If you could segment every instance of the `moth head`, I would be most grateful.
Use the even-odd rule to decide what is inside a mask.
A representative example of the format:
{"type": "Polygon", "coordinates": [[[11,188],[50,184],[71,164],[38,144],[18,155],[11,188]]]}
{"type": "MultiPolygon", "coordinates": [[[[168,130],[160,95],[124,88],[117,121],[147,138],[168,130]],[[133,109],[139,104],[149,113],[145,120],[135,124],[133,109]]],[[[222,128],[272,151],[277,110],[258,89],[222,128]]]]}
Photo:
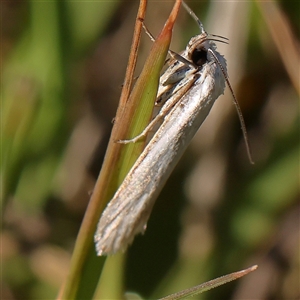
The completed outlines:
{"type": "Polygon", "coordinates": [[[193,63],[195,65],[199,67],[203,66],[207,61],[207,50],[203,45],[202,47],[196,48],[192,51],[189,53],[190,59],[193,63]]]}

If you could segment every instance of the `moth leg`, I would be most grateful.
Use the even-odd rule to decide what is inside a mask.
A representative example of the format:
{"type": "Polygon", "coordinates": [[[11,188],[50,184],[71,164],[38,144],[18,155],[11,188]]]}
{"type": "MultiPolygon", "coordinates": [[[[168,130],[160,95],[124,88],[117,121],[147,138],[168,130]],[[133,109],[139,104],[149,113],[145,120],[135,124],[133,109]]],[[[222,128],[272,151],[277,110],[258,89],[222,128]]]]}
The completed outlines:
{"type": "Polygon", "coordinates": [[[150,32],[144,23],[145,22],[142,22],[142,26],[145,32],[148,36],[152,42],[155,42],[155,38],[154,37],[150,32]]]}
{"type": "MultiPolygon", "coordinates": [[[[125,140],[118,140],[115,142],[123,144],[134,143],[146,137],[148,133],[152,130],[155,125],[165,117],[179,100],[181,99],[194,83],[197,78],[195,77],[190,80],[179,89],[176,91],[175,95],[170,97],[162,107],[158,114],[154,117],[146,127],[140,134],[133,138],[125,140]]],[[[179,54],[171,50],[168,50],[171,57],[175,60],[179,61],[184,64],[190,66],[194,69],[197,70],[198,67],[184,58],[179,54]]],[[[142,21],[142,25],[146,33],[154,43],[155,39],[142,21]]]]}
{"type": "Polygon", "coordinates": [[[184,64],[188,66],[190,66],[195,69],[196,69],[199,67],[193,63],[189,61],[179,54],[171,50],[168,50],[169,53],[172,58],[183,63],[184,64]]]}
{"type": "MultiPolygon", "coordinates": [[[[197,68],[197,66],[191,62],[184,58],[179,54],[169,49],[168,52],[171,57],[175,60],[177,60],[185,64],[186,65],[194,67],[192,68],[197,68]]],[[[155,38],[154,37],[150,32],[144,23],[143,21],[142,24],[142,25],[145,31],[145,32],[148,36],[152,42],[155,42],[155,38]]]]}
{"type": "Polygon", "coordinates": [[[176,103],[180,101],[186,93],[191,87],[197,79],[199,77],[195,76],[194,77],[194,78],[186,83],[179,91],[164,104],[158,114],[151,121],[140,134],[133,138],[126,140],[118,140],[115,142],[123,144],[134,143],[146,137],[148,133],[152,130],[154,126],[166,116],[174,106],[176,103]]]}

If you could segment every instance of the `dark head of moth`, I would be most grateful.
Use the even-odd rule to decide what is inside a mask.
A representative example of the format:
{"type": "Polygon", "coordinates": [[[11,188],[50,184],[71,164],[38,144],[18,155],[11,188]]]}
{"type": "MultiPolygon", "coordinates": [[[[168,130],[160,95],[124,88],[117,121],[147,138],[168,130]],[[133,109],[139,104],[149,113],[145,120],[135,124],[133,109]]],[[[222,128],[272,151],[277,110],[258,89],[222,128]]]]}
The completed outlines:
{"type": "Polygon", "coordinates": [[[191,60],[193,63],[194,64],[199,67],[203,66],[207,61],[207,50],[205,48],[201,48],[199,49],[195,49],[191,54],[191,60]]]}
{"type": "MultiPolygon", "coordinates": [[[[187,59],[186,64],[192,64],[193,67],[199,69],[200,68],[211,59],[213,60],[222,68],[221,64],[218,60],[217,56],[214,53],[216,49],[216,46],[214,42],[219,42],[227,44],[228,43],[228,39],[224,37],[207,33],[207,32],[203,31],[200,35],[195,36],[191,38],[186,49],[187,55],[187,59]],[[207,54],[210,53],[212,57],[209,59],[207,54]]],[[[228,74],[224,74],[225,77],[228,74]]]]}

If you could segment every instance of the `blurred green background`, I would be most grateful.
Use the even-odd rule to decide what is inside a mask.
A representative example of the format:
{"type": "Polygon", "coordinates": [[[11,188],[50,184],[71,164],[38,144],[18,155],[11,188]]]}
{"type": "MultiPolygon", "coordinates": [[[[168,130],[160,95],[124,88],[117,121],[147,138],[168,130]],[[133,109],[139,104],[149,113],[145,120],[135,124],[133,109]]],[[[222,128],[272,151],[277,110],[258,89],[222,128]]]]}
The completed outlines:
{"type": "MultiPolygon", "coordinates": [[[[275,3],[285,26],[280,25],[272,5],[265,7],[257,2],[212,2],[194,1],[189,4],[202,21],[208,32],[229,37],[229,45],[218,45],[218,49],[227,59],[229,76],[243,111],[256,164],[252,167],[247,159],[239,123],[228,90],[219,100],[171,177],[156,204],[145,235],[137,237],[129,251],[124,269],[124,290],[137,292],[146,298],[160,297],[257,263],[260,269],[245,278],[202,295],[199,299],[296,299],[299,294],[299,93],[299,1],[281,1],[275,3]],[[294,58],[285,27],[291,30],[297,56],[292,62],[284,61],[294,58]],[[276,37],[284,54],[280,55],[275,43],[276,37]],[[286,65],[293,66],[295,71],[288,72],[286,65]]],[[[1,1],[1,71],[1,172],[2,228],[1,232],[2,282],[1,299],[54,299],[66,276],[77,232],[101,165],[123,81],[138,1],[51,1],[47,2],[27,1],[1,1]]],[[[183,8],[173,35],[172,50],[180,52],[191,37],[200,31],[183,8]]],[[[146,23],[153,35],[160,31],[173,3],[149,1],[146,23]]],[[[149,39],[144,35],[142,40],[137,76],[151,45],[149,39]]]]}

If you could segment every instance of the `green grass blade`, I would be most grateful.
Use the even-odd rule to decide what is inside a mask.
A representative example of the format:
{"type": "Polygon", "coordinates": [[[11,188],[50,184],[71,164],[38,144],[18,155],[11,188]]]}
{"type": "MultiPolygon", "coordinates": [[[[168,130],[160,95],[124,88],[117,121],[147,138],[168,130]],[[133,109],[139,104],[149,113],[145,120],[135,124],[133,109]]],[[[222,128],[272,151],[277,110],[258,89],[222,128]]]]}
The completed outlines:
{"type": "Polygon", "coordinates": [[[191,297],[212,289],[224,284],[232,281],[244,276],[253,271],[257,269],[256,265],[247,269],[222,276],[216,279],[212,280],[191,288],[170,295],[160,299],[161,300],[171,300],[186,299],[187,297],[191,297]]]}
{"type": "MultiPolygon", "coordinates": [[[[127,102],[122,100],[117,112],[115,123],[107,150],[105,159],[85,216],[77,239],[71,263],[71,269],[65,287],[61,296],[62,299],[82,299],[83,296],[88,299],[92,297],[101,273],[105,258],[96,256],[94,245],[94,235],[99,217],[106,204],[112,197],[114,193],[137,158],[143,149],[145,140],[134,144],[122,145],[114,142],[115,140],[129,138],[135,136],[141,132],[146,126],[151,118],[157,91],[160,73],[165,61],[171,39],[173,26],[180,6],[181,1],[177,0],[175,4],[172,12],[162,31],[153,45],[150,54],[130,96],[127,102]]],[[[144,19],[144,16],[138,15],[137,21],[141,26],[140,19],[144,19]]]]}

